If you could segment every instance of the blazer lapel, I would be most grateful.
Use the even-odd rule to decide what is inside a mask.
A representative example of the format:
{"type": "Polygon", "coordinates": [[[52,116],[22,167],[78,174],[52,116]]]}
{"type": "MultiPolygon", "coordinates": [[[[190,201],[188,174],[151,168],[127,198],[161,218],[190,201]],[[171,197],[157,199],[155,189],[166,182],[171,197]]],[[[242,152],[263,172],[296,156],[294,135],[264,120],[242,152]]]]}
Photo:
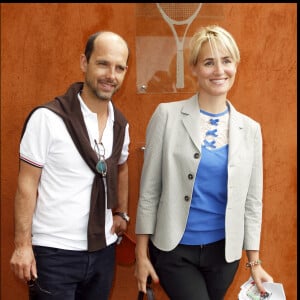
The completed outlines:
{"type": "Polygon", "coordinates": [[[199,138],[199,127],[194,125],[196,124],[200,124],[200,110],[198,102],[198,94],[197,94],[193,96],[192,96],[188,102],[183,106],[181,111],[182,115],[182,120],[183,124],[187,131],[191,139],[200,152],[201,152],[201,142],[199,138]]]}
{"type": "Polygon", "coordinates": [[[229,165],[232,161],[236,156],[237,155],[235,155],[239,148],[240,142],[242,141],[242,137],[243,129],[244,128],[242,119],[239,114],[232,105],[229,101],[228,102],[230,107],[230,111],[229,132],[229,150],[228,161],[229,165]]]}

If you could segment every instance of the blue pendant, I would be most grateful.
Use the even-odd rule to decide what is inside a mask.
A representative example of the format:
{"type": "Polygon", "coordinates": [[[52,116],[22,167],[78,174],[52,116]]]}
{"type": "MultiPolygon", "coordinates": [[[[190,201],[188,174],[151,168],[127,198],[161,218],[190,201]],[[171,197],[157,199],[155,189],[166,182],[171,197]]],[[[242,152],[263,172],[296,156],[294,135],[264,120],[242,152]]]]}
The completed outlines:
{"type": "Polygon", "coordinates": [[[99,160],[96,166],[96,168],[97,172],[103,175],[104,176],[106,175],[107,169],[105,161],[99,160]]]}

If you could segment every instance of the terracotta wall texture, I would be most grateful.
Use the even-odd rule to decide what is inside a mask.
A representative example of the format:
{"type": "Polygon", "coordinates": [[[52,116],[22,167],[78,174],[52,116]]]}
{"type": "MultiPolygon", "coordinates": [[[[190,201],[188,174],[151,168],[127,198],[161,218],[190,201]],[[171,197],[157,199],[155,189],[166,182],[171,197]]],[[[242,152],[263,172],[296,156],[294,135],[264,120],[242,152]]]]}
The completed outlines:
{"type": "MultiPolygon", "coordinates": [[[[146,126],[154,109],[159,102],[165,102],[185,98],[190,93],[138,94],[136,87],[136,36],[137,30],[136,3],[91,3],[85,4],[59,3],[2,3],[0,7],[1,11],[1,300],[18,300],[27,299],[25,285],[14,277],[10,270],[9,261],[13,248],[13,204],[17,181],[19,140],[21,130],[25,117],[34,106],[43,103],[64,92],[70,83],[83,80],[79,65],[79,56],[84,50],[85,42],[89,34],[104,29],[115,31],[125,37],[131,50],[128,74],[123,87],[115,96],[114,101],[127,117],[130,123],[131,139],[129,164],[130,172],[130,203],[129,212],[132,217],[127,233],[134,239],[134,225],[139,186],[139,179],[143,158],[141,148],[144,144],[146,126]]],[[[255,3],[239,4],[227,3],[222,5],[222,18],[217,22],[232,33],[239,45],[241,52],[241,63],[239,67],[236,82],[228,97],[237,109],[260,122],[263,134],[264,168],[264,204],[261,255],[265,269],[269,271],[276,282],[283,283],[288,300],[297,300],[297,205],[296,198],[297,186],[296,93],[296,77],[297,3],[255,3]]],[[[134,265],[117,265],[111,300],[129,300],[136,299],[137,287],[133,273],[134,265]]],[[[244,268],[245,256],[243,256],[240,267],[232,285],[226,296],[226,300],[237,299],[241,284],[249,278],[249,271],[244,268]]],[[[156,285],[155,292],[158,300],[167,299],[160,287],[156,285]]],[[[156,53],[145,53],[150,57],[156,53]]]]}

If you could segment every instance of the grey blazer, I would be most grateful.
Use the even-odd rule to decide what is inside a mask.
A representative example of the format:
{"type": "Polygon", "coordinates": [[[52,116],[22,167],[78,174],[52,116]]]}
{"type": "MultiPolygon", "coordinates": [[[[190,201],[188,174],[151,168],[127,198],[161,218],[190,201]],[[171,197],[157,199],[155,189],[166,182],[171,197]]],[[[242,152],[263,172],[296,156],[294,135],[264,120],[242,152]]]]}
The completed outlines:
{"type": "MultiPolygon", "coordinates": [[[[186,226],[197,169],[201,158],[201,143],[198,132],[198,127],[200,115],[197,94],[186,100],[159,104],[151,118],[147,128],[145,153],[140,185],[140,192],[137,210],[136,225],[136,234],[149,234],[155,246],[164,251],[169,251],[175,248],[181,240],[186,226]]],[[[262,183],[263,179],[262,156],[262,138],[260,125],[255,121],[237,111],[228,100],[230,108],[229,135],[228,180],[228,198],[225,219],[225,260],[230,262],[240,259],[242,255],[242,250],[259,250],[262,218],[262,183]]]]}

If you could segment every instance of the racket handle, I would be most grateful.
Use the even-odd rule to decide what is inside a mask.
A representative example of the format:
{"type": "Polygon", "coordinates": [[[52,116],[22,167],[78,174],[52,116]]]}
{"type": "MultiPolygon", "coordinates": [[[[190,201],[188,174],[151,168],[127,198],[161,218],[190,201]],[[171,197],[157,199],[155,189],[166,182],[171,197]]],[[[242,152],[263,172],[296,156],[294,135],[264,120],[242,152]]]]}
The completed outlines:
{"type": "Polygon", "coordinates": [[[177,49],[177,57],[176,74],[176,88],[184,88],[184,60],[183,49],[177,49]]]}

